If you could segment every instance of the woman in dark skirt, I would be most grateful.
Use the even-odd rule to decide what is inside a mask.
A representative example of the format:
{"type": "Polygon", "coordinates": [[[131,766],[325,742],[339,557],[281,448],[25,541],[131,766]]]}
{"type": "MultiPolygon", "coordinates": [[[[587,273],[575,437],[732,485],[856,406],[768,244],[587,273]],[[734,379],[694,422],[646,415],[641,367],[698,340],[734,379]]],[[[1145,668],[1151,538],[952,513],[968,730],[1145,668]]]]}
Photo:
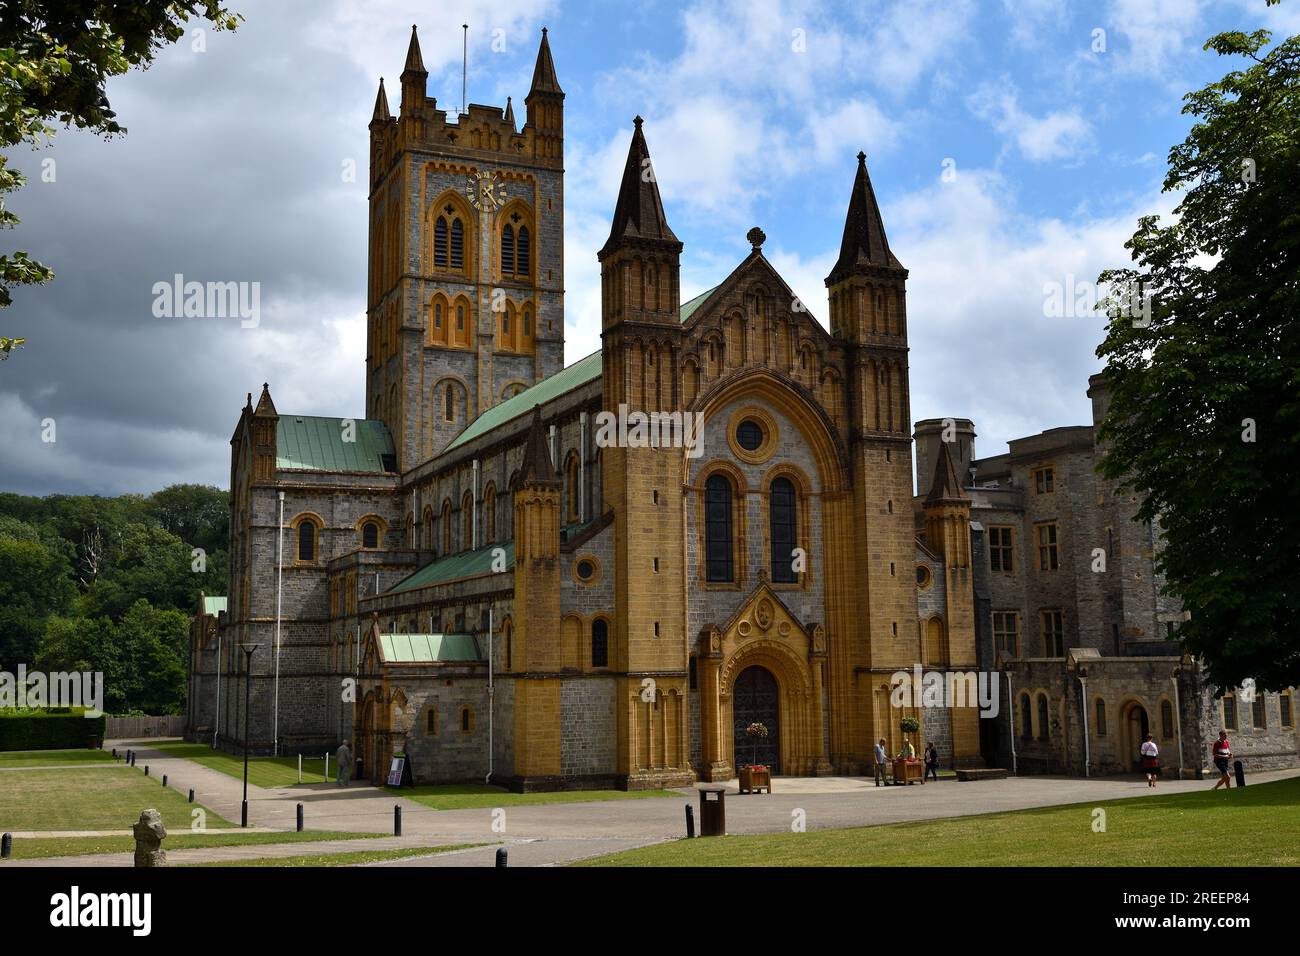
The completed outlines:
{"type": "Polygon", "coordinates": [[[1156,784],[1156,779],[1160,773],[1159,750],[1151,734],[1147,734],[1140,748],[1142,769],[1147,774],[1148,786],[1154,788],[1156,784]]]}

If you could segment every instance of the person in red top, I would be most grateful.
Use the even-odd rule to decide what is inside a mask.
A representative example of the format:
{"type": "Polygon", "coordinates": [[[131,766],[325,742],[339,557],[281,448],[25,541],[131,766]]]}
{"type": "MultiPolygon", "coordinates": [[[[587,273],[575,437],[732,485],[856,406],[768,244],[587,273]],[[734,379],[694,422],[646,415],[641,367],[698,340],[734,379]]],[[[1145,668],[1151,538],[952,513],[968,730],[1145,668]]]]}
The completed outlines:
{"type": "Polygon", "coordinates": [[[1232,753],[1226,730],[1221,730],[1218,737],[1213,746],[1213,757],[1215,765],[1220,774],[1220,779],[1212,789],[1216,790],[1221,786],[1231,789],[1229,769],[1232,753]]]}

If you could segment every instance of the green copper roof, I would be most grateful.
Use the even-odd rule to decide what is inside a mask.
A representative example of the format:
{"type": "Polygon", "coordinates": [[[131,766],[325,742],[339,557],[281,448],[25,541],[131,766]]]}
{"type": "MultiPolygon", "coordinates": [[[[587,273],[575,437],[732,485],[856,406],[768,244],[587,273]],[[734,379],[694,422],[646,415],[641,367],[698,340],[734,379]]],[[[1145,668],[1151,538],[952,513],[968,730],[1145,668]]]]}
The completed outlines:
{"type": "Polygon", "coordinates": [[[385,663],[471,662],[483,660],[476,637],[471,634],[380,634],[379,639],[381,656],[385,663]]]}
{"type": "Polygon", "coordinates": [[[204,613],[210,615],[214,616],[227,610],[227,596],[204,596],[204,613]]]}
{"type": "Polygon", "coordinates": [[[680,306],[679,314],[681,323],[685,324],[699,307],[703,305],[716,289],[716,286],[698,295],[680,306]]]}
{"type": "Polygon", "coordinates": [[[290,469],[382,473],[396,470],[393,442],[385,425],[381,421],[285,415],[279,418],[277,430],[277,469],[290,469]],[[353,429],[345,429],[345,423],[352,423],[353,429]],[[345,441],[345,432],[355,440],[345,441]]]}
{"type": "Polygon", "coordinates": [[[514,566],[514,543],[510,541],[486,546],[473,551],[469,551],[443,557],[435,560],[392,586],[386,593],[396,593],[444,583],[462,578],[479,576],[493,573],[493,557],[497,548],[504,548],[504,557],[498,568],[505,569],[496,573],[510,573],[514,566]]]}
{"type": "Polygon", "coordinates": [[[543,405],[599,377],[601,373],[601,352],[595,352],[507,400],[485,411],[446,447],[447,452],[531,411],[535,405],[543,405]]]}

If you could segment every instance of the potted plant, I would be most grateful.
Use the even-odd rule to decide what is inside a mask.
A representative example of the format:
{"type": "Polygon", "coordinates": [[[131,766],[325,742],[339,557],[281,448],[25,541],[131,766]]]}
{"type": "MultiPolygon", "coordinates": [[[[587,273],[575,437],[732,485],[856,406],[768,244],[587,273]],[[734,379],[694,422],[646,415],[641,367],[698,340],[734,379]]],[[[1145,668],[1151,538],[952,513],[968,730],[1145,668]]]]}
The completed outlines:
{"type": "Polygon", "coordinates": [[[911,715],[901,717],[899,725],[900,729],[904,735],[903,745],[894,763],[894,778],[896,782],[910,783],[913,778],[924,781],[920,769],[920,762],[910,741],[909,736],[920,732],[920,722],[918,718],[911,715]]]}
{"type": "Polygon", "coordinates": [[[766,789],[769,794],[771,792],[770,777],[770,767],[756,763],[759,741],[769,736],[769,729],[762,722],[753,722],[746,727],[746,735],[752,740],[753,758],[752,763],[738,767],[739,788],[741,793],[748,793],[760,789],[766,789]]]}

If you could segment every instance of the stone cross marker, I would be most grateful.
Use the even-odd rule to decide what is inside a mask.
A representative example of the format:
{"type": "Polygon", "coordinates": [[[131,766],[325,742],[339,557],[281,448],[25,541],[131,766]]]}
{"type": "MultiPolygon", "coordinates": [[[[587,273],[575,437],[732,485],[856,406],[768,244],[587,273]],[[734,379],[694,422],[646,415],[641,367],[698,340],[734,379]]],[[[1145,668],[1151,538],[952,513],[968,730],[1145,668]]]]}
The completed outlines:
{"type": "Polygon", "coordinates": [[[147,809],[141,812],[139,821],[132,827],[136,843],[134,867],[162,867],[167,865],[166,853],[160,845],[167,835],[160,812],[155,809],[147,809]]]}

